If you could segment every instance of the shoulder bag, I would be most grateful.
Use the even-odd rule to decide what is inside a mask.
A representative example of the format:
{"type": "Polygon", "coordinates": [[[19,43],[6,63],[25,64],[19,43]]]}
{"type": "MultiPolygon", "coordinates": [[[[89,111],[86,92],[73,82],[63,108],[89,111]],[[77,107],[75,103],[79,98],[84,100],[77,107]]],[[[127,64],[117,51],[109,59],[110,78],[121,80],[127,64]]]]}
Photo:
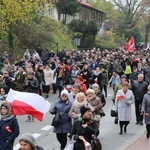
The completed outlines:
{"type": "Polygon", "coordinates": [[[92,149],[93,150],[102,150],[102,146],[100,141],[96,136],[92,136],[93,139],[91,143],[92,149]]]}
{"type": "Polygon", "coordinates": [[[56,113],[55,116],[52,121],[51,125],[55,127],[61,124],[62,120],[62,115],[60,113],[56,113]]]}

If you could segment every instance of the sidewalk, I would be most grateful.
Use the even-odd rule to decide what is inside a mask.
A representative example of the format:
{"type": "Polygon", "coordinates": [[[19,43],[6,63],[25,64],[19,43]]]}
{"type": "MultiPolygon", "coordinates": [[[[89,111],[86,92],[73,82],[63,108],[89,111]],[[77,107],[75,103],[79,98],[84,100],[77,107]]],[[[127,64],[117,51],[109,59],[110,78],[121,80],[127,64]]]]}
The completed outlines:
{"type": "Polygon", "coordinates": [[[149,141],[146,137],[146,133],[143,134],[143,135],[132,144],[125,150],[150,150],[150,138],[149,141]]]}

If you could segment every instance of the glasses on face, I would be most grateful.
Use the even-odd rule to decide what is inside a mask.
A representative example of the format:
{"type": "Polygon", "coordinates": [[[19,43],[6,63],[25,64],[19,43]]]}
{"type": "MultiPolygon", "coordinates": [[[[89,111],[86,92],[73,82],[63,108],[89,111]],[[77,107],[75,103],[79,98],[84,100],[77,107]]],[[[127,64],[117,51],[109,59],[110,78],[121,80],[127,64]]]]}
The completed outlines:
{"type": "Polygon", "coordinates": [[[62,97],[67,97],[67,95],[62,95],[62,97]]]}
{"type": "Polygon", "coordinates": [[[3,109],[4,110],[8,109],[4,107],[2,107],[1,110],[3,109]]]}
{"type": "Polygon", "coordinates": [[[4,92],[6,91],[2,90],[0,92],[4,92]]]}

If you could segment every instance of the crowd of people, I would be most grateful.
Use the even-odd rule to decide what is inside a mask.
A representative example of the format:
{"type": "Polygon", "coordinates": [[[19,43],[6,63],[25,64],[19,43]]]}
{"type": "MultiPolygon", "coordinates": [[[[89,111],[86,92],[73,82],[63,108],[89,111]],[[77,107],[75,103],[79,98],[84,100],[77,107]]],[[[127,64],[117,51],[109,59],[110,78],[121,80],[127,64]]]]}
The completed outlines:
{"type": "MultiPolygon", "coordinates": [[[[50,109],[50,113],[55,115],[59,113],[61,119],[61,123],[54,126],[54,132],[62,150],[66,148],[68,134],[71,139],[74,135],[75,141],[74,150],[79,150],[77,149],[85,150],[85,141],[91,144],[94,136],[98,136],[100,132],[100,124],[101,118],[105,116],[103,108],[105,106],[108,93],[107,89],[109,85],[113,90],[112,102],[115,107],[116,114],[117,114],[115,119],[119,122],[120,128],[119,134],[127,133],[127,127],[132,118],[132,105],[135,105],[136,124],[143,125],[143,116],[145,116],[146,132],[147,130],[146,137],[149,138],[150,132],[150,85],[150,51],[136,50],[131,53],[126,53],[126,51],[118,49],[101,51],[98,49],[94,48],[90,50],[77,51],[61,50],[56,54],[51,50],[43,49],[39,46],[36,50],[30,51],[27,49],[24,53],[23,57],[12,65],[9,62],[9,55],[6,50],[1,57],[0,80],[0,104],[1,102],[0,110],[1,114],[0,127],[1,127],[0,134],[0,149],[5,149],[12,150],[14,141],[19,134],[19,126],[16,117],[11,114],[11,107],[6,100],[10,88],[23,92],[36,93],[46,98],[51,97],[51,94],[58,94],[58,98],[55,102],[54,107],[50,109]]],[[[20,137],[21,150],[39,149],[43,149],[35,145],[35,139],[30,134],[26,133],[20,137]],[[28,147],[26,149],[22,147],[28,147]]],[[[27,122],[34,121],[34,118],[30,115],[28,115],[27,122]]]]}

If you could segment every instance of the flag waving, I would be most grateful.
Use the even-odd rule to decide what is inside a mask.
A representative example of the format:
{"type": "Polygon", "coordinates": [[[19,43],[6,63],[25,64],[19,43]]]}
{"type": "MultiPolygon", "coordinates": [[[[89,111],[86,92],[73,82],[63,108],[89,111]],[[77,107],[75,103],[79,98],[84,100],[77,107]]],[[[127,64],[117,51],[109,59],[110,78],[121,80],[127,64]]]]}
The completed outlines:
{"type": "Polygon", "coordinates": [[[129,40],[126,46],[126,50],[127,52],[131,52],[134,51],[135,45],[134,37],[132,36],[129,40]]]}
{"type": "Polygon", "coordinates": [[[49,111],[50,107],[50,103],[47,101],[41,96],[37,94],[33,93],[31,93],[21,92],[10,89],[10,90],[6,99],[11,105],[12,109],[12,114],[15,115],[24,115],[29,114],[31,115],[40,121],[42,121],[45,114],[49,111]]]}

